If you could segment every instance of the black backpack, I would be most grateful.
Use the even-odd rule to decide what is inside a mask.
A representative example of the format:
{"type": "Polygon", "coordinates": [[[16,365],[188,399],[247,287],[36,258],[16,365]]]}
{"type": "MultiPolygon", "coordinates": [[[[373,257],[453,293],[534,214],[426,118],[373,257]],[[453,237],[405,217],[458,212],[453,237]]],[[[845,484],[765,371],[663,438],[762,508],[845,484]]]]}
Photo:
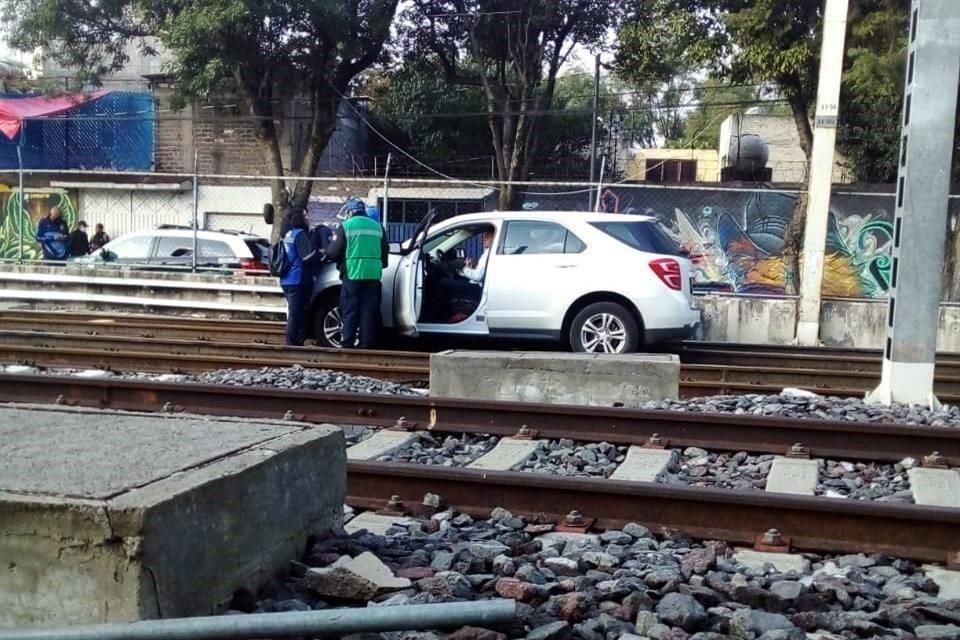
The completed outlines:
{"type": "Polygon", "coordinates": [[[284,277],[290,269],[291,262],[288,256],[282,239],[272,245],[270,254],[269,267],[270,274],[275,277],[284,277]]]}

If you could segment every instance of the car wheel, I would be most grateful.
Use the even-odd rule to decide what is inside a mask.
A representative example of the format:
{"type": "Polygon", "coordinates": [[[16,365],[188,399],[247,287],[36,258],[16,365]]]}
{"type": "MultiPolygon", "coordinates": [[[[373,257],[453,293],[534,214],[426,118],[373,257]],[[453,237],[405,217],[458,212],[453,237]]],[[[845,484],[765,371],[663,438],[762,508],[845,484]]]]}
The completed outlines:
{"type": "Polygon", "coordinates": [[[629,312],[619,304],[607,302],[589,304],[576,315],[569,329],[569,340],[571,348],[576,352],[621,354],[635,351],[639,344],[640,332],[637,322],[629,312]]]}
{"type": "Polygon", "coordinates": [[[339,307],[339,301],[337,297],[330,296],[322,300],[316,308],[314,316],[314,335],[318,346],[330,348],[342,348],[342,322],[339,307]]]}

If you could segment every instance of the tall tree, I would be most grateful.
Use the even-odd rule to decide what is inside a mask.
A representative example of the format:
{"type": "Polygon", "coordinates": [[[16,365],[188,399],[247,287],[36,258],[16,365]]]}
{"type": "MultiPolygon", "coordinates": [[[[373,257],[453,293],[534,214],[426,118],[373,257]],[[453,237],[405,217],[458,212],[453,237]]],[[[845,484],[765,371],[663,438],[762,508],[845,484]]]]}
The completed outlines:
{"type": "Polygon", "coordinates": [[[541,115],[552,108],[558,75],[577,45],[593,45],[602,41],[607,31],[618,23],[619,3],[599,0],[414,0],[414,5],[407,14],[409,29],[415,43],[438,57],[447,81],[455,85],[481,87],[486,103],[487,118],[500,188],[499,207],[512,209],[517,200],[513,182],[528,177],[539,143],[541,115]]]}
{"type": "Polygon", "coordinates": [[[177,88],[186,97],[206,97],[235,91],[246,101],[269,172],[275,176],[293,175],[292,185],[284,177],[271,183],[273,203],[281,213],[290,205],[306,207],[313,183],[295,178],[314,176],[320,156],[336,126],[338,108],[352,81],[380,57],[395,14],[398,0],[113,0],[2,0],[3,12],[13,45],[26,51],[40,47],[60,63],[79,72],[87,80],[94,83],[104,74],[121,69],[128,61],[126,51],[130,43],[138,44],[147,54],[152,52],[153,37],[172,55],[177,88]],[[276,123],[283,118],[283,97],[295,94],[307,98],[311,106],[305,155],[292,173],[284,166],[276,123]]]}
{"type": "MultiPolygon", "coordinates": [[[[821,0],[636,0],[629,28],[620,32],[620,73],[632,74],[662,71],[662,65],[655,60],[658,49],[673,52],[686,67],[708,68],[736,84],[774,83],[789,105],[798,134],[799,143],[809,163],[813,140],[810,111],[815,98],[823,4],[821,0]]],[[[805,221],[805,197],[798,200],[785,239],[784,257],[787,267],[787,289],[795,291],[799,286],[799,259],[805,221]]]]}

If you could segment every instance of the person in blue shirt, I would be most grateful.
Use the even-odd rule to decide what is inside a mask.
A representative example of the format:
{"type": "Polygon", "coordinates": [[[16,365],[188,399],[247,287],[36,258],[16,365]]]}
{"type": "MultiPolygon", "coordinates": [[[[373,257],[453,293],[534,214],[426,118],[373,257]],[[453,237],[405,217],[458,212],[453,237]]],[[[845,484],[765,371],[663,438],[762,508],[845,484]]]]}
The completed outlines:
{"type": "Polygon", "coordinates": [[[288,270],[280,279],[280,284],[287,301],[286,345],[291,346],[304,346],[307,310],[312,292],[313,279],[311,266],[316,254],[311,244],[306,216],[302,209],[294,209],[287,214],[287,230],[283,236],[282,243],[290,265],[288,270]]]}
{"type": "Polygon", "coordinates": [[[41,247],[44,260],[53,261],[63,261],[67,258],[68,248],[67,242],[69,231],[63,218],[61,209],[55,206],[50,211],[48,215],[38,221],[36,232],[36,238],[41,247]]]}
{"type": "Polygon", "coordinates": [[[371,219],[381,224],[381,218],[379,210],[377,206],[373,205],[366,205],[366,216],[371,219]]]}

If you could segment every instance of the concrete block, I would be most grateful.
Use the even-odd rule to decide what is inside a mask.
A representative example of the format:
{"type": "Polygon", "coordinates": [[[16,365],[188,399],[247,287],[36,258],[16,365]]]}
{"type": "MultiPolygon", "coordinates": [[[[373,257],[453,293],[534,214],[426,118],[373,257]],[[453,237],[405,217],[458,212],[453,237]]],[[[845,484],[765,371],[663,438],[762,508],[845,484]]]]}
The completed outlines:
{"type": "Polygon", "coordinates": [[[476,469],[508,471],[524,463],[536,449],[539,443],[538,441],[507,438],[502,438],[493,449],[468,465],[468,467],[476,469]]]}
{"type": "Polygon", "coordinates": [[[799,555],[756,551],[749,549],[739,549],[732,555],[735,561],[748,568],[759,570],[763,568],[765,564],[772,564],[779,572],[786,573],[793,571],[799,573],[805,573],[809,571],[810,561],[799,555]]]}
{"type": "Polygon", "coordinates": [[[348,448],[346,456],[350,460],[374,460],[381,456],[390,454],[414,442],[418,436],[414,432],[392,431],[384,429],[376,432],[370,437],[348,448]]]}
{"type": "Polygon", "coordinates": [[[939,587],[938,598],[946,600],[960,599],[960,571],[946,569],[932,565],[925,565],[923,568],[926,576],[933,580],[939,587]]]}
{"type": "Polygon", "coordinates": [[[353,518],[344,525],[344,529],[348,534],[352,534],[356,532],[364,529],[373,534],[378,535],[383,535],[398,522],[402,523],[409,519],[402,517],[390,516],[377,514],[372,512],[363,512],[353,518]]]}
{"type": "Polygon", "coordinates": [[[924,468],[914,468],[907,471],[915,503],[919,505],[956,508],[960,508],[960,475],[956,470],[924,468]]]}
{"type": "Polygon", "coordinates": [[[5,443],[0,471],[0,565],[4,572],[0,585],[0,627],[52,626],[220,613],[237,587],[256,588],[303,554],[308,534],[321,534],[342,524],[346,474],[343,436],[337,428],[284,422],[246,421],[185,416],[154,416],[86,410],[0,408],[0,442],[5,443]]]}
{"type": "Polygon", "coordinates": [[[800,495],[814,495],[817,487],[819,476],[819,463],[815,460],[796,459],[780,457],[774,460],[768,475],[766,485],[766,491],[770,492],[800,495]]]}
{"type": "Polygon", "coordinates": [[[707,341],[786,345],[791,344],[794,339],[797,314],[796,300],[708,295],[697,298],[697,304],[702,312],[702,339],[707,341]]]}
{"type": "Polygon", "coordinates": [[[628,450],[626,457],[611,476],[611,480],[617,480],[639,482],[656,482],[661,475],[666,471],[672,457],[672,451],[664,449],[650,449],[632,445],[628,450]]]}
{"type": "Polygon", "coordinates": [[[306,586],[320,595],[346,600],[367,601],[381,594],[408,588],[413,584],[408,578],[396,578],[393,573],[377,556],[370,552],[365,552],[355,557],[343,556],[330,567],[309,569],[304,577],[303,581],[306,586]]]}
{"type": "Polygon", "coordinates": [[[679,396],[680,361],[676,355],[646,354],[612,355],[520,352],[470,352],[448,351],[431,355],[430,391],[433,396],[482,400],[535,402],[578,405],[637,407],[646,400],[675,399],[679,396]]]}

